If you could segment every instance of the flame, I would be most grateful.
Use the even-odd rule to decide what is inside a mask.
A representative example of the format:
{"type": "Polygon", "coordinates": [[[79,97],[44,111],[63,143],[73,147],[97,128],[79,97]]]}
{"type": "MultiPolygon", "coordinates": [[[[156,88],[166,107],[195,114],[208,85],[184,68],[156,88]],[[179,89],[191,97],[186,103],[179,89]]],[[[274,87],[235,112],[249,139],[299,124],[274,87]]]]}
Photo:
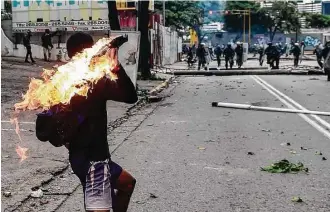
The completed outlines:
{"type": "Polygon", "coordinates": [[[15,126],[15,131],[18,136],[20,141],[22,141],[20,134],[20,130],[18,121],[17,117],[10,119],[11,124],[14,124],[15,126]]]}
{"type": "Polygon", "coordinates": [[[17,144],[16,151],[17,153],[20,158],[20,162],[25,161],[23,160],[27,159],[27,155],[26,154],[28,150],[28,148],[24,148],[18,145],[17,144]]]}
{"type": "Polygon", "coordinates": [[[70,62],[57,68],[57,71],[45,69],[42,74],[42,79],[38,79],[32,78],[28,90],[24,96],[23,94],[23,101],[14,105],[16,111],[23,110],[33,110],[41,108],[45,110],[60,103],[64,104],[68,104],[73,96],[77,94],[83,96],[87,96],[88,92],[91,88],[92,84],[95,83],[104,76],[108,75],[111,80],[116,80],[117,76],[110,71],[118,64],[117,55],[117,49],[113,48],[109,49],[108,45],[112,39],[110,38],[103,38],[90,48],[86,49],[74,56],[70,62]],[[98,56],[99,52],[106,50],[105,54],[98,56]]]}

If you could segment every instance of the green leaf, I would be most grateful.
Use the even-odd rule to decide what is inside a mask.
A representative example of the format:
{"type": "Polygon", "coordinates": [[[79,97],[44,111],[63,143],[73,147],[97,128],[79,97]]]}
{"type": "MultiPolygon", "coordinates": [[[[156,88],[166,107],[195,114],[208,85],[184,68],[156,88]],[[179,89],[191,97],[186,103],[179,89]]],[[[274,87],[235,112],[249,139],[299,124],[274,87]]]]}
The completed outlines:
{"type": "Polygon", "coordinates": [[[308,168],[305,168],[303,164],[300,162],[299,162],[296,164],[292,163],[285,159],[284,159],[280,161],[270,165],[271,166],[262,167],[261,170],[264,171],[272,173],[296,173],[301,171],[308,172],[308,168]]]}
{"type": "Polygon", "coordinates": [[[303,200],[299,197],[294,197],[290,200],[293,202],[303,202],[303,200]]]}

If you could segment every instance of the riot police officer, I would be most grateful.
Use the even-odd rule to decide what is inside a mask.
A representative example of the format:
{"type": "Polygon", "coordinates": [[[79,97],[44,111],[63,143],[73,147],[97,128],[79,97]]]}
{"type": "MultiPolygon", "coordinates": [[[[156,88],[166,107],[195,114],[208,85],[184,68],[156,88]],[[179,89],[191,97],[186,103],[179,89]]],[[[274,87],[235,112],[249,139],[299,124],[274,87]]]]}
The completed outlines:
{"type": "Polygon", "coordinates": [[[242,68],[241,67],[243,64],[243,47],[241,42],[237,42],[237,45],[235,49],[236,56],[236,60],[238,67],[238,68],[242,68]]]}
{"type": "Polygon", "coordinates": [[[228,63],[229,61],[230,69],[232,69],[234,63],[233,58],[235,54],[235,51],[232,49],[231,44],[232,43],[228,43],[226,48],[224,50],[223,54],[225,58],[225,66],[227,70],[228,68],[228,63]]]}
{"type": "Polygon", "coordinates": [[[294,67],[297,67],[298,65],[299,59],[300,53],[301,55],[301,50],[299,46],[299,43],[295,43],[295,44],[291,50],[292,55],[293,53],[294,59],[294,67]]]}
{"type": "Polygon", "coordinates": [[[316,44],[315,48],[313,52],[313,54],[316,54],[317,61],[321,69],[323,68],[322,57],[322,49],[320,45],[321,44],[316,44]]]}
{"type": "Polygon", "coordinates": [[[260,44],[257,51],[258,51],[259,57],[259,63],[261,67],[263,64],[264,50],[265,52],[264,45],[262,44],[260,44]]]}
{"type": "MultiPolygon", "coordinates": [[[[274,47],[270,41],[268,44],[268,46],[265,50],[265,53],[267,57],[267,64],[269,64],[271,69],[275,69],[278,67],[274,65],[274,62],[276,62],[278,53],[277,48],[275,46],[274,47]]],[[[275,64],[278,65],[278,63],[275,64]]]]}

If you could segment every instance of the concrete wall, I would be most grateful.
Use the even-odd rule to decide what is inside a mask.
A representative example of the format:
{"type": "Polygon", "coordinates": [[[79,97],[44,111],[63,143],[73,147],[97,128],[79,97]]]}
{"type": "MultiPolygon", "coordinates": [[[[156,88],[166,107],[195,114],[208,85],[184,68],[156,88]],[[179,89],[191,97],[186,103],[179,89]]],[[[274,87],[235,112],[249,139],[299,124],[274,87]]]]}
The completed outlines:
{"type": "MultiPolygon", "coordinates": [[[[139,53],[140,33],[138,32],[126,31],[113,31],[110,36],[122,35],[127,34],[129,39],[119,50],[119,60],[134,84],[136,84],[137,77],[138,59],[139,53]]],[[[21,44],[17,44],[17,49],[13,48],[16,46],[8,39],[3,30],[1,28],[1,56],[25,57],[26,53],[25,47],[21,44]]],[[[61,51],[62,55],[61,61],[66,62],[64,61],[70,61],[66,54],[66,43],[60,43],[59,48],[55,45],[51,52],[51,60],[57,61],[57,56],[61,51]]],[[[41,46],[36,44],[31,44],[32,49],[32,53],[34,58],[43,59],[43,50],[41,46]]],[[[105,36],[95,36],[93,38],[95,42],[99,39],[105,36]]]]}
{"type": "MultiPolygon", "coordinates": [[[[298,41],[304,41],[306,45],[306,50],[310,50],[314,49],[315,44],[320,43],[318,42],[323,42],[323,38],[325,33],[321,32],[304,32],[298,35],[298,41]]],[[[222,33],[221,37],[214,35],[212,36],[211,41],[211,42],[214,47],[217,43],[221,44],[225,44],[229,42],[243,41],[243,37],[241,33],[233,33],[225,32],[223,33],[222,33]]],[[[277,33],[273,39],[273,43],[276,43],[281,42],[282,44],[286,43],[286,38],[293,39],[295,42],[296,36],[295,32],[290,34],[277,33]]],[[[255,44],[256,43],[261,44],[261,43],[265,44],[269,42],[269,35],[267,34],[253,34],[251,37],[251,44],[255,44]]],[[[248,35],[246,35],[245,39],[247,43],[248,41],[248,35]]]]}
{"type": "MultiPolygon", "coordinates": [[[[224,33],[219,33],[218,36],[215,34],[212,35],[211,39],[211,43],[214,47],[216,44],[216,43],[223,44],[227,44],[228,42],[232,42],[243,41],[243,35],[242,33],[238,33],[222,32],[224,33]]],[[[266,44],[270,40],[268,34],[253,34],[251,37],[251,44],[256,44],[254,43],[262,44],[260,43],[266,44]]],[[[273,44],[274,43],[280,42],[285,43],[285,39],[286,37],[285,35],[281,33],[277,33],[274,38],[273,40],[273,44]]],[[[249,38],[247,33],[245,36],[245,42],[248,42],[249,38]]]]}
{"type": "Polygon", "coordinates": [[[161,33],[163,40],[163,54],[162,65],[167,65],[175,63],[177,61],[178,47],[178,35],[176,31],[171,31],[170,28],[166,27],[160,26],[161,33]]]}
{"type": "Polygon", "coordinates": [[[14,41],[13,37],[12,28],[12,20],[2,20],[1,23],[1,27],[4,31],[5,35],[12,41],[14,41]]]}
{"type": "MultiPolygon", "coordinates": [[[[311,33],[307,33],[299,34],[298,37],[298,41],[304,41],[304,42],[306,46],[305,50],[310,50],[314,49],[316,44],[321,43],[323,39],[323,33],[315,33],[309,32],[311,33]]],[[[289,34],[286,36],[292,39],[295,40],[296,36],[295,34],[289,34]]]]}

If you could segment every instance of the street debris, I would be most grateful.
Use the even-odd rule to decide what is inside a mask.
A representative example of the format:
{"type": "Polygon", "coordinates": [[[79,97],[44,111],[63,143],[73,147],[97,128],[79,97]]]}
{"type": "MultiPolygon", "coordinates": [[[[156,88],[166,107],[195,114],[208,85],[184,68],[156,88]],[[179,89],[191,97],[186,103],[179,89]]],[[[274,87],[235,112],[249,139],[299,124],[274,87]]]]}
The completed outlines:
{"type": "Polygon", "coordinates": [[[290,153],[292,154],[296,154],[296,151],[291,150],[290,153]]]}
{"type": "Polygon", "coordinates": [[[267,132],[271,132],[271,130],[269,129],[263,129],[260,131],[267,132]]]}
{"type": "Polygon", "coordinates": [[[249,155],[255,155],[255,153],[251,152],[246,153],[249,155]]]}
{"type": "Polygon", "coordinates": [[[322,156],[322,160],[327,160],[327,158],[323,157],[322,156]]]}
{"type": "Polygon", "coordinates": [[[261,168],[261,171],[266,171],[272,173],[296,173],[301,171],[308,172],[308,168],[304,167],[304,165],[300,162],[299,162],[296,164],[292,163],[285,159],[282,160],[273,164],[272,165],[261,168]]]}
{"type": "Polygon", "coordinates": [[[136,201],[135,202],[135,203],[140,204],[145,204],[147,202],[143,201],[138,201],[140,200],[136,201]]]}
{"type": "Polygon", "coordinates": [[[43,195],[43,191],[41,189],[37,189],[39,190],[33,191],[31,193],[31,197],[38,198],[42,197],[43,195]]]}
{"type": "Polygon", "coordinates": [[[148,194],[150,194],[150,198],[158,198],[155,194],[151,193],[148,194]]]}
{"type": "Polygon", "coordinates": [[[297,202],[300,203],[304,201],[299,197],[294,197],[290,200],[293,202],[297,202]]]}
{"type": "Polygon", "coordinates": [[[213,140],[208,140],[204,142],[208,143],[212,143],[216,141],[213,140]]]}
{"type": "Polygon", "coordinates": [[[303,147],[301,147],[301,150],[309,150],[307,148],[303,147]]]}
{"type": "Polygon", "coordinates": [[[159,96],[148,96],[148,101],[152,103],[154,102],[158,102],[162,100],[163,98],[159,96]]]}
{"type": "Polygon", "coordinates": [[[40,205],[44,205],[49,203],[49,201],[45,199],[42,199],[39,201],[40,205]]]}
{"type": "Polygon", "coordinates": [[[284,146],[291,146],[291,143],[289,142],[285,143],[282,143],[279,145],[284,146]]]}
{"type": "Polygon", "coordinates": [[[205,150],[207,148],[203,147],[198,147],[199,150],[205,150]]]}
{"type": "Polygon", "coordinates": [[[7,191],[5,193],[4,191],[4,196],[7,197],[8,197],[12,196],[11,192],[7,191]]]}
{"type": "Polygon", "coordinates": [[[320,152],[316,151],[315,155],[324,155],[320,152]]]}

